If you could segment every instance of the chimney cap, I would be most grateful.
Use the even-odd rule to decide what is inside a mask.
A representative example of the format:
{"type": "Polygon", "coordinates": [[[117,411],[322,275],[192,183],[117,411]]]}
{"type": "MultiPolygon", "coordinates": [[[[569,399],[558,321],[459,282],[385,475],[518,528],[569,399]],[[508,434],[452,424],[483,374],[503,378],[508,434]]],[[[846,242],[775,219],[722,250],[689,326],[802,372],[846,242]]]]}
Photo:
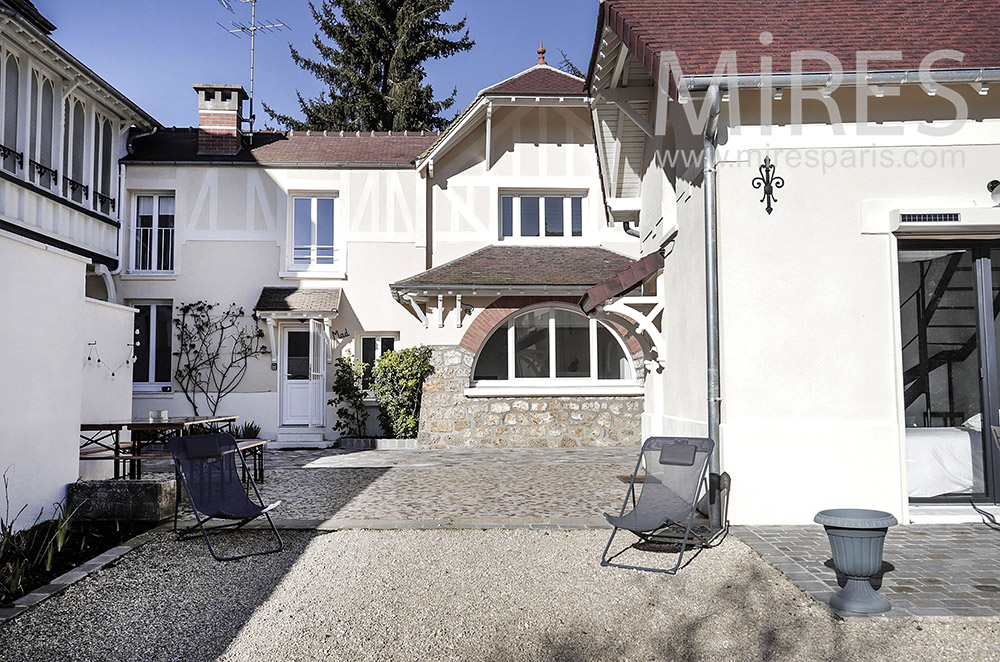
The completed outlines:
{"type": "Polygon", "coordinates": [[[248,94],[242,85],[230,84],[193,84],[193,89],[197,91],[207,90],[236,91],[241,99],[248,99],[249,95],[248,94]]]}

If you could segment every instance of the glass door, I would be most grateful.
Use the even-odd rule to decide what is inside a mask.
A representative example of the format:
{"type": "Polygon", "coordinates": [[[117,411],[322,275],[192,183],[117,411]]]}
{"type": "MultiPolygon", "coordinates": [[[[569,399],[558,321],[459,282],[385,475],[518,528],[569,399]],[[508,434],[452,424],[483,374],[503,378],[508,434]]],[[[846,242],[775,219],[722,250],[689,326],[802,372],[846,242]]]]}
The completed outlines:
{"type": "Polygon", "coordinates": [[[995,431],[1000,425],[995,347],[1000,340],[997,321],[1000,310],[1000,267],[993,269],[993,256],[1000,266],[1000,251],[993,251],[984,243],[959,245],[948,242],[921,245],[900,243],[899,254],[900,307],[908,488],[911,500],[993,500],[996,495],[992,447],[995,431]]]}

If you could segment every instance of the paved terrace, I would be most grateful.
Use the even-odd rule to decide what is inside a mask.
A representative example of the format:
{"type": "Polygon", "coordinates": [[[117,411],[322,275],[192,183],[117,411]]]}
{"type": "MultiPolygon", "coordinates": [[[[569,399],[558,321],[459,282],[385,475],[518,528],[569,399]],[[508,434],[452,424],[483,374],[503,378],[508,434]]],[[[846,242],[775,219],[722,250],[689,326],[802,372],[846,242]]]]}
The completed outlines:
{"type": "MultiPolygon", "coordinates": [[[[635,459],[634,449],[575,448],[571,449],[463,449],[395,451],[266,451],[266,481],[261,487],[266,500],[284,500],[277,515],[288,528],[607,528],[602,513],[619,509],[635,459]]],[[[885,617],[1000,617],[1000,533],[979,524],[892,527],[887,538],[881,589],[894,606],[885,617]]],[[[839,587],[825,531],[819,526],[734,528],[733,533],[803,590],[825,606],[839,587]]],[[[732,498],[740,498],[738,483],[732,498]]]]}

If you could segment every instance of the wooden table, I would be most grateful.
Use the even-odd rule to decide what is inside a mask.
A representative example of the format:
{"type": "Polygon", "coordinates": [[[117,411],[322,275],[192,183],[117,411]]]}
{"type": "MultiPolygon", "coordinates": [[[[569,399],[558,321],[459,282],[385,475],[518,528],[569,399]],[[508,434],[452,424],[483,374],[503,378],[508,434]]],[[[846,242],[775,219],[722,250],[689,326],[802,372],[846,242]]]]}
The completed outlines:
{"type": "MultiPolygon", "coordinates": [[[[141,478],[142,447],[165,441],[168,437],[190,434],[193,426],[207,424],[232,427],[238,416],[195,416],[191,417],[171,417],[162,421],[154,421],[138,418],[127,421],[118,421],[87,423],[81,425],[80,460],[114,460],[114,478],[123,477],[127,465],[128,478],[141,478]],[[155,433],[153,439],[134,438],[127,444],[121,444],[121,433],[122,429],[155,433]],[[103,454],[110,450],[111,455],[103,454]]],[[[148,459],[169,459],[169,456],[144,456],[148,459]]]]}

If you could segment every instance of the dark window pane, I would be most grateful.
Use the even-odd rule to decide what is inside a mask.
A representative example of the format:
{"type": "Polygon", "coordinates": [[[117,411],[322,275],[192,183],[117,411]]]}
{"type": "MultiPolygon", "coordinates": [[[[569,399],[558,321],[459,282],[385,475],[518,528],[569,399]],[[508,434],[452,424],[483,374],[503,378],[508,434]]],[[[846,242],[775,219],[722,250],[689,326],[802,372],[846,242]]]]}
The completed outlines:
{"type": "Polygon", "coordinates": [[[539,217],[540,211],[539,207],[540,199],[537,197],[520,197],[521,209],[521,220],[520,237],[539,237],[539,217]]]}
{"type": "Polygon", "coordinates": [[[156,305],[156,345],[154,378],[157,383],[169,383],[171,379],[172,328],[172,305],[156,305]]]}
{"type": "Polygon", "coordinates": [[[549,378],[549,330],[548,325],[549,313],[547,309],[526,313],[515,319],[515,378],[549,378]]]}
{"type": "Polygon", "coordinates": [[[598,379],[628,379],[630,374],[628,358],[612,331],[598,322],[597,329],[598,379]]]}
{"type": "Polygon", "coordinates": [[[506,324],[496,329],[481,349],[474,376],[474,380],[508,380],[508,325],[506,324]]]}
{"type": "Polygon", "coordinates": [[[383,354],[389,352],[394,351],[394,345],[395,339],[392,337],[382,337],[382,345],[381,349],[383,354]]]}
{"type": "Polygon", "coordinates": [[[149,305],[136,305],[135,307],[138,311],[135,315],[135,330],[134,341],[136,345],[133,352],[136,358],[133,370],[133,382],[138,383],[146,383],[150,382],[149,368],[150,323],[151,318],[149,305]]]}
{"type": "Polygon", "coordinates": [[[312,230],[312,200],[308,198],[296,198],[293,204],[293,264],[309,264],[311,260],[312,230]]]}
{"type": "Polygon", "coordinates": [[[317,264],[330,265],[334,263],[334,199],[317,199],[317,218],[316,222],[317,230],[317,264]]]}
{"type": "Polygon", "coordinates": [[[582,236],[583,214],[583,198],[577,197],[573,197],[571,201],[572,227],[572,236],[577,237],[582,236]]]}
{"type": "MultiPolygon", "coordinates": [[[[4,125],[3,144],[11,150],[17,150],[18,115],[19,103],[19,76],[18,63],[14,55],[9,55],[6,60],[6,74],[3,104],[5,121],[4,125]]],[[[17,163],[13,153],[3,159],[3,168],[12,172],[17,172],[17,163]]]]}
{"type": "Polygon", "coordinates": [[[590,378],[590,326],[589,319],[579,314],[564,310],[557,309],[554,314],[556,327],[555,331],[556,377],[563,378],[590,378]]]}
{"type": "Polygon", "coordinates": [[[546,236],[563,236],[564,232],[564,199],[561,197],[549,197],[545,199],[545,232],[546,236]]]}
{"type": "Polygon", "coordinates": [[[286,362],[287,380],[309,380],[309,331],[288,331],[286,346],[286,362]]]}
{"type": "Polygon", "coordinates": [[[504,196],[501,200],[501,223],[502,237],[509,237],[513,236],[513,197],[509,196],[504,196]]]}

